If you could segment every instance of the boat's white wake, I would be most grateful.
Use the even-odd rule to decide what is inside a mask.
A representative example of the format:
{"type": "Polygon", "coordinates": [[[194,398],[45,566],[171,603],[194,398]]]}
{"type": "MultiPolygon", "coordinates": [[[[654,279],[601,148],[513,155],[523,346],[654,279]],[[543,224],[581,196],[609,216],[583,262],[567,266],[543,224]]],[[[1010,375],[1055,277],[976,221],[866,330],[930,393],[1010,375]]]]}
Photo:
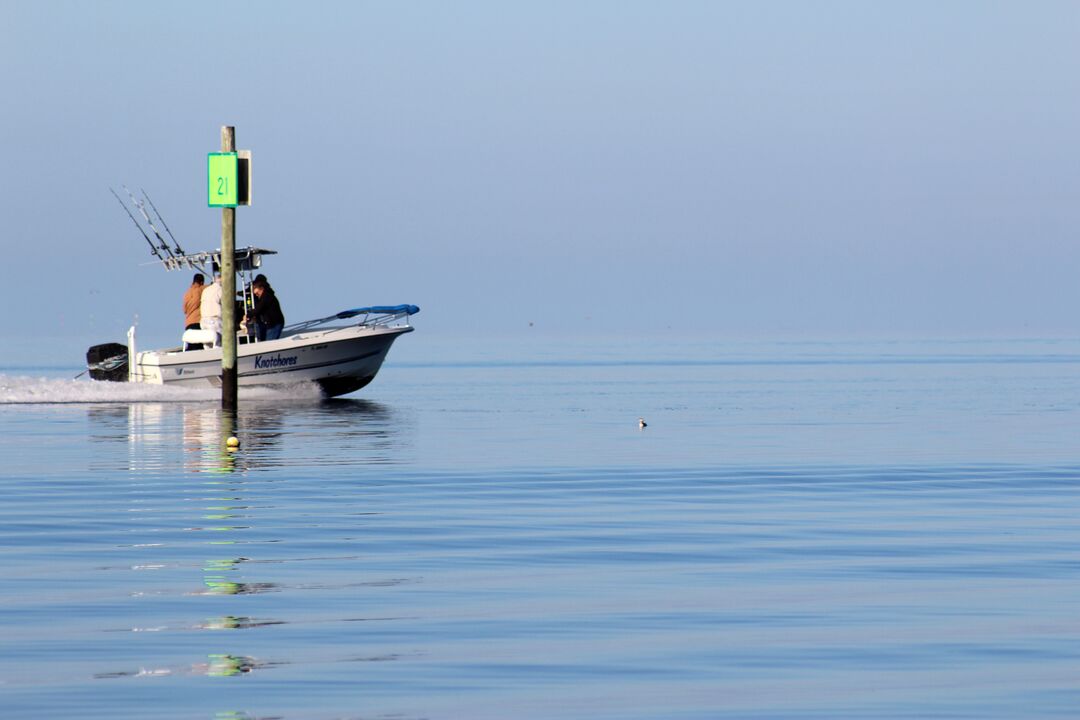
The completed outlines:
{"type": "MultiPolygon", "coordinates": [[[[0,405],[37,404],[135,403],[140,402],[195,402],[220,401],[221,391],[214,387],[199,388],[177,387],[138,383],[110,382],[7,375],[0,374],[0,405]]],[[[317,399],[321,397],[318,386],[313,383],[299,383],[280,387],[240,388],[239,399],[317,399]]]]}

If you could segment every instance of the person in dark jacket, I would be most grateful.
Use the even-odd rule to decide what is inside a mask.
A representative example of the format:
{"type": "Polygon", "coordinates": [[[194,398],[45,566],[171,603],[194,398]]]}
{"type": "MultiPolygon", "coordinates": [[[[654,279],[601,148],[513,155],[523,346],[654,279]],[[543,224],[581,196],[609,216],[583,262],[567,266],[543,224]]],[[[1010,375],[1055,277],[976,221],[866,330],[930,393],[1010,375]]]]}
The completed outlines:
{"type": "Polygon", "coordinates": [[[279,339],[284,326],[285,320],[275,293],[264,278],[256,279],[252,286],[253,293],[255,297],[255,304],[248,317],[256,323],[256,336],[259,341],[279,339]]]}
{"type": "Polygon", "coordinates": [[[253,309],[255,301],[254,292],[254,285],[260,283],[264,283],[272,290],[265,275],[260,273],[254,279],[251,284],[251,293],[250,298],[245,298],[245,315],[249,338],[248,342],[254,342],[259,336],[261,324],[254,317],[251,311],[253,309]]]}

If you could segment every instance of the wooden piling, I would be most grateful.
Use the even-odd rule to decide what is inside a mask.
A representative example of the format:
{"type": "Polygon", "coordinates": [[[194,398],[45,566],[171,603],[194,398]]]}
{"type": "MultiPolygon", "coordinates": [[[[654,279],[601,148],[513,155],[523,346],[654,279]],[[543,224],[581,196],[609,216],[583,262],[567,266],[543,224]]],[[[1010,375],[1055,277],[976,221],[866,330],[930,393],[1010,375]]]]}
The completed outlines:
{"type": "MultiPolygon", "coordinates": [[[[236,294],[235,251],[235,207],[222,207],[221,265],[222,287],[221,309],[222,314],[222,409],[235,412],[238,404],[237,373],[237,321],[235,308],[236,294]]],[[[221,126],[221,152],[235,152],[235,128],[231,126],[221,126]]]]}

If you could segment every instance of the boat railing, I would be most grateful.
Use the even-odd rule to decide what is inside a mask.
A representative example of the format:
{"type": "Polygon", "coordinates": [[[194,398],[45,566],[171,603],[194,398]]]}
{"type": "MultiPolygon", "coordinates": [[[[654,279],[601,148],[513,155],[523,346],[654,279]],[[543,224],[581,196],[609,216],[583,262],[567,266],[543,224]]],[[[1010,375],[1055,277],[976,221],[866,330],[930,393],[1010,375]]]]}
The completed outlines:
{"type": "Polygon", "coordinates": [[[308,330],[316,329],[325,330],[357,326],[368,327],[384,327],[409,326],[409,317],[419,312],[419,307],[414,305],[398,305],[394,306],[374,306],[350,309],[342,311],[328,317],[305,321],[284,327],[282,337],[308,330]],[[350,320],[357,317],[361,319],[357,322],[334,325],[339,320],[350,320]]]}

